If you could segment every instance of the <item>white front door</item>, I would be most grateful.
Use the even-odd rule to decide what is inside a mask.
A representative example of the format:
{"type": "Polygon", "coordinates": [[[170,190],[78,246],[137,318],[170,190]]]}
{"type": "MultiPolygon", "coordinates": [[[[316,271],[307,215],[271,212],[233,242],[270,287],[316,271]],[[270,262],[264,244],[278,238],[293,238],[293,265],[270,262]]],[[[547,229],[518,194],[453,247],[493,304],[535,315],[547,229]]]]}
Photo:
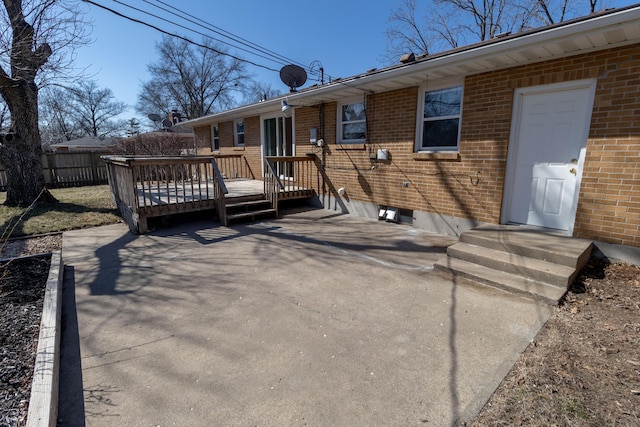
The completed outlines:
{"type": "Polygon", "coordinates": [[[575,219],[581,173],[590,122],[595,86],[592,81],[583,81],[565,85],[558,85],[529,88],[517,91],[514,106],[514,127],[511,138],[507,177],[509,184],[505,188],[506,222],[539,226],[572,232],[575,219]]]}

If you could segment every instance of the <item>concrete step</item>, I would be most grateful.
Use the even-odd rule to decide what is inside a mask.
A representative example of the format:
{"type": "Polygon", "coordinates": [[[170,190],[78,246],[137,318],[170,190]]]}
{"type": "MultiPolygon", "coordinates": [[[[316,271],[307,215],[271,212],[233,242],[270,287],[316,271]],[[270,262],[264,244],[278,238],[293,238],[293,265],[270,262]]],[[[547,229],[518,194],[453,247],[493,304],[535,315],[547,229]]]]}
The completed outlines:
{"type": "Polygon", "coordinates": [[[542,301],[551,304],[557,304],[567,291],[567,287],[557,286],[543,282],[529,279],[520,275],[513,274],[500,271],[474,263],[450,257],[447,257],[434,264],[435,270],[446,277],[452,280],[460,278],[479,284],[492,287],[511,292],[526,297],[542,301]]]}
{"type": "Polygon", "coordinates": [[[593,246],[592,242],[582,239],[575,239],[562,234],[527,226],[491,225],[487,224],[464,232],[457,243],[447,248],[447,257],[434,265],[436,269],[452,277],[464,279],[555,303],[563,296],[579,272],[590,259],[593,246]]]}
{"type": "Polygon", "coordinates": [[[458,242],[447,249],[447,255],[451,258],[456,258],[465,261],[494,269],[500,271],[525,277],[532,280],[544,282],[567,289],[572,280],[575,272],[574,268],[534,258],[524,256],[500,250],[493,249],[462,242],[458,242]]]}
{"type": "Polygon", "coordinates": [[[564,265],[579,270],[587,263],[591,255],[592,242],[587,240],[574,238],[551,232],[543,232],[538,228],[513,225],[498,225],[486,224],[465,232],[460,236],[460,241],[463,242],[527,257],[564,265]]]}

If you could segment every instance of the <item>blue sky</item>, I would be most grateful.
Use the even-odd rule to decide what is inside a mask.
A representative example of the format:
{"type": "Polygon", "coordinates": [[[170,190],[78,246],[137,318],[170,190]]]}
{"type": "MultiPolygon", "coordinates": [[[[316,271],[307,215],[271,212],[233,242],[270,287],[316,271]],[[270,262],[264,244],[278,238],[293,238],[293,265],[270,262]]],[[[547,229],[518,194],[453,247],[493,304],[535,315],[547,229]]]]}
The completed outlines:
{"type": "MultiPolygon", "coordinates": [[[[385,52],[388,18],[400,1],[342,0],[326,0],[314,3],[279,0],[259,1],[253,0],[213,1],[198,0],[174,1],[180,9],[227,31],[307,66],[313,61],[320,61],[326,73],[334,77],[346,77],[383,65],[382,58],[385,52]]],[[[148,64],[157,60],[155,45],[162,37],[160,32],[124,19],[90,4],[87,17],[93,21],[92,44],[78,51],[76,60],[78,68],[86,68],[85,74],[98,82],[99,86],[110,88],[116,99],[131,105],[135,104],[141,82],[149,79],[146,69],[148,64]]],[[[289,89],[280,82],[279,73],[248,65],[247,69],[257,80],[271,83],[271,87],[284,93],[289,89]]],[[[98,3],[152,23],[152,18],[126,8],[111,0],[94,0],[98,3]]],[[[123,0],[127,4],[168,17],[167,13],[154,8],[142,0],[123,0]]],[[[282,65],[238,51],[241,56],[279,71],[282,65]]],[[[201,36],[178,29],[167,23],[157,23],[163,29],[181,33],[196,41],[201,41],[201,36]]],[[[124,114],[127,119],[136,115],[132,109],[124,114]]]]}
{"type": "MultiPolygon", "coordinates": [[[[334,77],[346,77],[361,73],[369,69],[383,66],[386,43],[385,32],[389,26],[389,17],[403,0],[325,0],[317,2],[282,0],[117,0],[93,0],[97,3],[158,26],[165,30],[186,35],[195,41],[200,41],[202,37],[164,22],[159,22],[148,16],[125,7],[123,3],[166,17],[171,15],[152,6],[173,3],[182,11],[302,64],[308,66],[314,61],[320,61],[326,73],[334,77]]],[[[99,86],[111,89],[116,99],[134,106],[141,83],[149,79],[146,68],[149,63],[157,61],[155,45],[163,35],[155,30],[127,20],[87,3],[87,17],[93,21],[92,43],[77,52],[77,67],[85,70],[85,76],[97,81],[99,86]]],[[[289,89],[280,81],[278,72],[248,65],[247,70],[257,80],[269,83],[283,93],[289,89]]],[[[238,51],[239,56],[278,70],[282,65],[238,51]]],[[[601,7],[620,7],[634,3],[638,0],[601,0],[601,7]]],[[[123,118],[135,117],[135,110],[123,111],[123,118]]],[[[174,18],[170,18],[193,28],[197,26],[174,18]]],[[[230,53],[236,53],[236,49],[230,48],[230,53]]]]}

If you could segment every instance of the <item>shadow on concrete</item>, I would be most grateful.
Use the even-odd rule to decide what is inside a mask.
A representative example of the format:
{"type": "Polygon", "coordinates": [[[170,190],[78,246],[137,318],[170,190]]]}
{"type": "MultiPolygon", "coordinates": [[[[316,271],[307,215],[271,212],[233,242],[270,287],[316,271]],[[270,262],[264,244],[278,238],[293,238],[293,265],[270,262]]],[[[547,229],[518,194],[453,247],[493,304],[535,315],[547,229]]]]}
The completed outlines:
{"type": "Polygon", "coordinates": [[[78,324],[75,294],[75,284],[74,267],[65,266],[62,296],[61,329],[60,358],[58,411],[58,426],[85,427],[85,415],[82,372],[78,324]]]}
{"type": "Polygon", "coordinates": [[[122,269],[122,261],[118,252],[128,244],[134,241],[138,236],[130,232],[123,235],[114,241],[96,250],[95,254],[99,261],[98,272],[96,278],[89,286],[92,295],[113,295],[128,294],[133,291],[119,291],[114,288],[118,277],[121,273],[122,269]]]}

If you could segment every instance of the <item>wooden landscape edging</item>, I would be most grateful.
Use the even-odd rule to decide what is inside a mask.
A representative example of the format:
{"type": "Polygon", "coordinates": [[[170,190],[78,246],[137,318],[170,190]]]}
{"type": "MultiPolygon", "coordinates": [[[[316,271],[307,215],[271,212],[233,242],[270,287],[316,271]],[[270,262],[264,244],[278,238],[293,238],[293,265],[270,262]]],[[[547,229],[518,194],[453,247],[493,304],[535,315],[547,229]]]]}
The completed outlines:
{"type": "Polygon", "coordinates": [[[54,251],[51,255],[50,267],[46,287],[37,350],[27,417],[27,427],[40,427],[45,426],[54,427],[57,423],[58,401],[58,382],[59,372],[61,328],[60,323],[63,274],[63,264],[61,251],[54,251]]]}

